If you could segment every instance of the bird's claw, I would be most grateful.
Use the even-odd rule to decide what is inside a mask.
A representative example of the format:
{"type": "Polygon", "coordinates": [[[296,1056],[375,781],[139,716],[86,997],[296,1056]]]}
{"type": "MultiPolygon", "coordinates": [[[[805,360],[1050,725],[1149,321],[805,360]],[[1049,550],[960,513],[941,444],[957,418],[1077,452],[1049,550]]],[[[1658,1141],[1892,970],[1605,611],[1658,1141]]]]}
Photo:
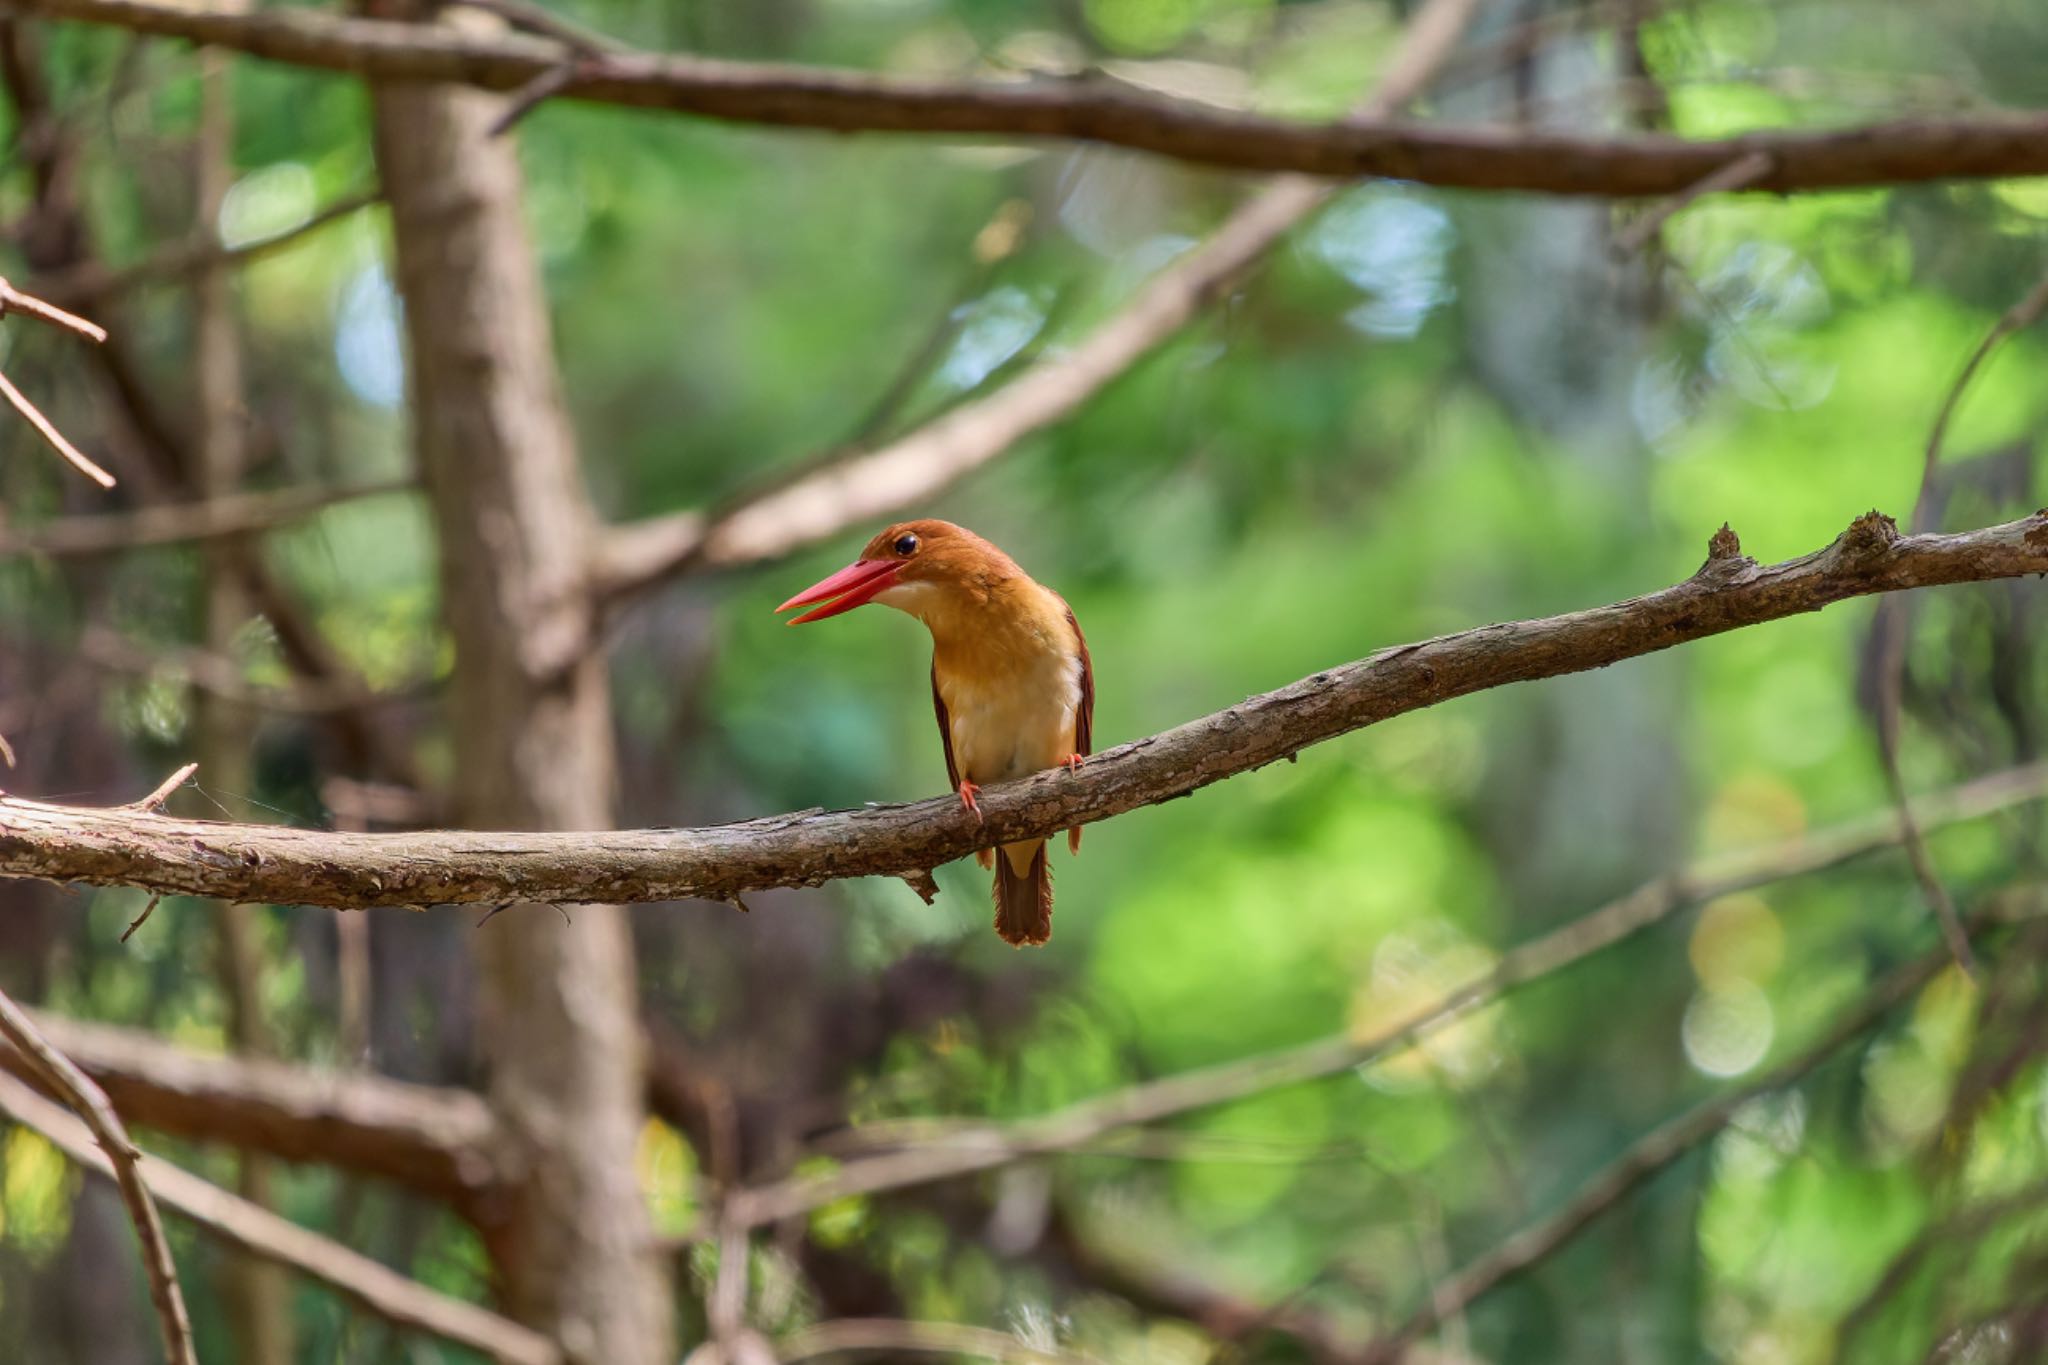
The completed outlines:
{"type": "Polygon", "coordinates": [[[958,793],[964,807],[975,815],[978,822],[986,823],[976,800],[979,786],[969,781],[962,781],[958,788],[958,793]]]}
{"type": "Polygon", "coordinates": [[[1064,766],[1071,772],[1079,772],[1085,760],[1085,756],[1078,753],[1068,755],[1064,761],[1064,766]]]}

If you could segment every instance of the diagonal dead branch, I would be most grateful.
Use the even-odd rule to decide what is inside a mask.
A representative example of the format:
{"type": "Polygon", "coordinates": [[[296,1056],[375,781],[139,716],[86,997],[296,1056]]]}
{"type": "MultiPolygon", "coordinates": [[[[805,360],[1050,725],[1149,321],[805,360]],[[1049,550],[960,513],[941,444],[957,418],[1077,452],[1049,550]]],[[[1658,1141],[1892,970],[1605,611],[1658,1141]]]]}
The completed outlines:
{"type": "MultiPolygon", "coordinates": [[[[1775,168],[1749,188],[1771,192],[2048,173],[2048,114],[1913,119],[1811,132],[1772,131],[1703,142],[1665,135],[1588,136],[1526,128],[1410,129],[1380,119],[1311,124],[1092,81],[953,82],[824,68],[729,62],[684,55],[616,53],[591,63],[562,97],[765,125],[954,136],[1078,139],[1108,143],[1207,165],[1342,178],[1381,175],[1445,186],[1617,197],[1675,195],[1753,150],[1772,155],[1775,168]]],[[[459,82],[503,92],[523,87],[574,51],[560,43],[519,33],[473,34],[436,26],[334,15],[297,7],[238,8],[163,0],[10,0],[16,14],[91,23],[227,48],[270,60],[381,79],[459,82]]]]}
{"type": "MultiPolygon", "coordinates": [[[[562,1353],[549,1338],[480,1307],[442,1294],[340,1244],[297,1225],[155,1156],[140,1157],[140,1174],[160,1202],[221,1242],[321,1281],[351,1302],[394,1324],[462,1345],[507,1365],[562,1365],[562,1353]]],[[[17,1080],[0,1076],[0,1114],[36,1130],[83,1168],[104,1176],[110,1168],[79,1123],[17,1080]]]]}
{"type": "MultiPolygon", "coordinates": [[[[960,405],[879,449],[854,454],[710,518],[692,510],[616,529],[601,546],[592,577],[599,597],[616,602],[690,567],[730,567],[784,556],[920,501],[992,461],[1027,436],[1065,419],[1186,326],[1328,201],[1333,190],[1311,178],[1283,175],[1241,205],[1199,245],[1153,275],[1124,305],[1077,345],[1037,363],[988,396],[960,405]]],[[[1424,92],[1469,25],[1483,0],[1430,0],[1405,29],[1384,75],[1356,111],[1359,118],[1390,118],[1424,92]]]]}
{"type": "Polygon", "coordinates": [[[1379,721],[1490,688],[1588,670],[1861,596],[2048,572],[2048,512],[1966,533],[1901,537],[1889,518],[1870,512],[1822,550],[1771,566],[1724,555],[1675,586],[1615,604],[1554,617],[1493,625],[1403,646],[1330,669],[1183,726],[1100,753],[1077,773],[1061,769],[984,789],[979,821],[949,798],[841,812],[799,812],[704,829],[601,832],[453,832],[356,834],[172,819],[143,813],[0,799],[0,873],[237,900],[350,908],[392,904],[619,903],[698,898],[723,901],[746,892],[935,866],[985,846],[1034,838],[1175,798],[1379,721]]]}
{"type": "Polygon", "coordinates": [[[197,1365],[191,1325],[155,1201],[139,1170],[140,1154],[103,1092],[45,1039],[13,999],[0,992],[0,1033],[36,1075],[76,1112],[89,1136],[82,1144],[89,1153],[96,1142],[104,1167],[116,1182],[142,1247],[144,1267],[171,1365],[197,1365]]]}

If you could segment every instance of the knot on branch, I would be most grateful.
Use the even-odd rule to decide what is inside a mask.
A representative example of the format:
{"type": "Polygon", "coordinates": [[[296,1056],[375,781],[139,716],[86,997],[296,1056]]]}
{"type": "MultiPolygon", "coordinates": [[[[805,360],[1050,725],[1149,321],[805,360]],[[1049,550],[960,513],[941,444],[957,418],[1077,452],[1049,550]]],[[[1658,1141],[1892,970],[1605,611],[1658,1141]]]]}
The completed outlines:
{"type": "Polygon", "coordinates": [[[1876,558],[1890,551],[1901,537],[1893,517],[1873,509],[1854,520],[1837,540],[1835,548],[1840,559],[1852,563],[1876,558]]]}
{"type": "Polygon", "coordinates": [[[1729,579],[1744,569],[1753,566],[1753,562],[1742,553],[1739,537],[1725,521],[1710,539],[1706,560],[1696,574],[1696,578],[1729,579]]]}

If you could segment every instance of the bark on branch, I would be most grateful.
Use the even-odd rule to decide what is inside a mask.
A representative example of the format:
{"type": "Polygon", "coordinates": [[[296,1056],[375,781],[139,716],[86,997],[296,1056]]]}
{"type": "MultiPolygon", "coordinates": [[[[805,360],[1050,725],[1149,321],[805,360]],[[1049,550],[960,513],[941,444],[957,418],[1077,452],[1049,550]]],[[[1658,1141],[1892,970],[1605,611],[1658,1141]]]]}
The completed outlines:
{"type": "Polygon", "coordinates": [[[803,811],[719,827],[584,833],[457,832],[352,834],[187,820],[130,808],[100,809],[0,798],[0,874],[238,900],[348,908],[399,905],[729,900],[752,889],[805,886],[862,875],[914,875],[983,846],[1040,837],[1175,798],[1388,718],[1495,687],[1582,671],[1866,595],[2048,572],[2048,512],[1967,533],[1902,537],[1888,516],[1863,515],[1825,549],[1771,566],[1750,561],[1724,526],[1699,572],[1675,586],[1615,604],[1548,618],[1498,624],[1389,649],[1094,757],[1077,773],[1056,770],[984,790],[980,823],[951,798],[838,812],[803,811]]]}
{"type": "Polygon", "coordinates": [[[1238,170],[1291,171],[1326,177],[1387,176],[1445,186],[1617,197],[1678,195],[1753,153],[1770,157],[1771,169],[1742,188],[1774,192],[2048,173],[2048,114],[1921,119],[1811,132],[1776,131],[1705,142],[1657,135],[1602,137],[1508,128],[1415,129],[1384,121],[1305,123],[1149,94],[1113,83],[1091,81],[961,82],[640,53],[581,54],[561,43],[520,33],[489,35],[280,7],[251,10],[153,0],[9,0],[14,14],[86,22],[217,46],[280,62],[388,80],[445,81],[510,92],[561,71],[559,98],[670,111],[736,122],[834,130],[1089,140],[1238,170]]]}

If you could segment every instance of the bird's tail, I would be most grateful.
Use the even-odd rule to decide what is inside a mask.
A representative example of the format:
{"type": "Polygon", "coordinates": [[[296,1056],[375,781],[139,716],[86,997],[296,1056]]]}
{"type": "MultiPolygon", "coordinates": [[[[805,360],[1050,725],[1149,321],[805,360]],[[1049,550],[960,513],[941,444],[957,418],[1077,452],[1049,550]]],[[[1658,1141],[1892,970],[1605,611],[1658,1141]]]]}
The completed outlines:
{"type": "Polygon", "coordinates": [[[1052,886],[1045,841],[1040,840],[1033,843],[1004,845],[996,859],[994,890],[996,908],[995,929],[1002,939],[1014,946],[1045,944],[1051,936],[1052,886]]]}

